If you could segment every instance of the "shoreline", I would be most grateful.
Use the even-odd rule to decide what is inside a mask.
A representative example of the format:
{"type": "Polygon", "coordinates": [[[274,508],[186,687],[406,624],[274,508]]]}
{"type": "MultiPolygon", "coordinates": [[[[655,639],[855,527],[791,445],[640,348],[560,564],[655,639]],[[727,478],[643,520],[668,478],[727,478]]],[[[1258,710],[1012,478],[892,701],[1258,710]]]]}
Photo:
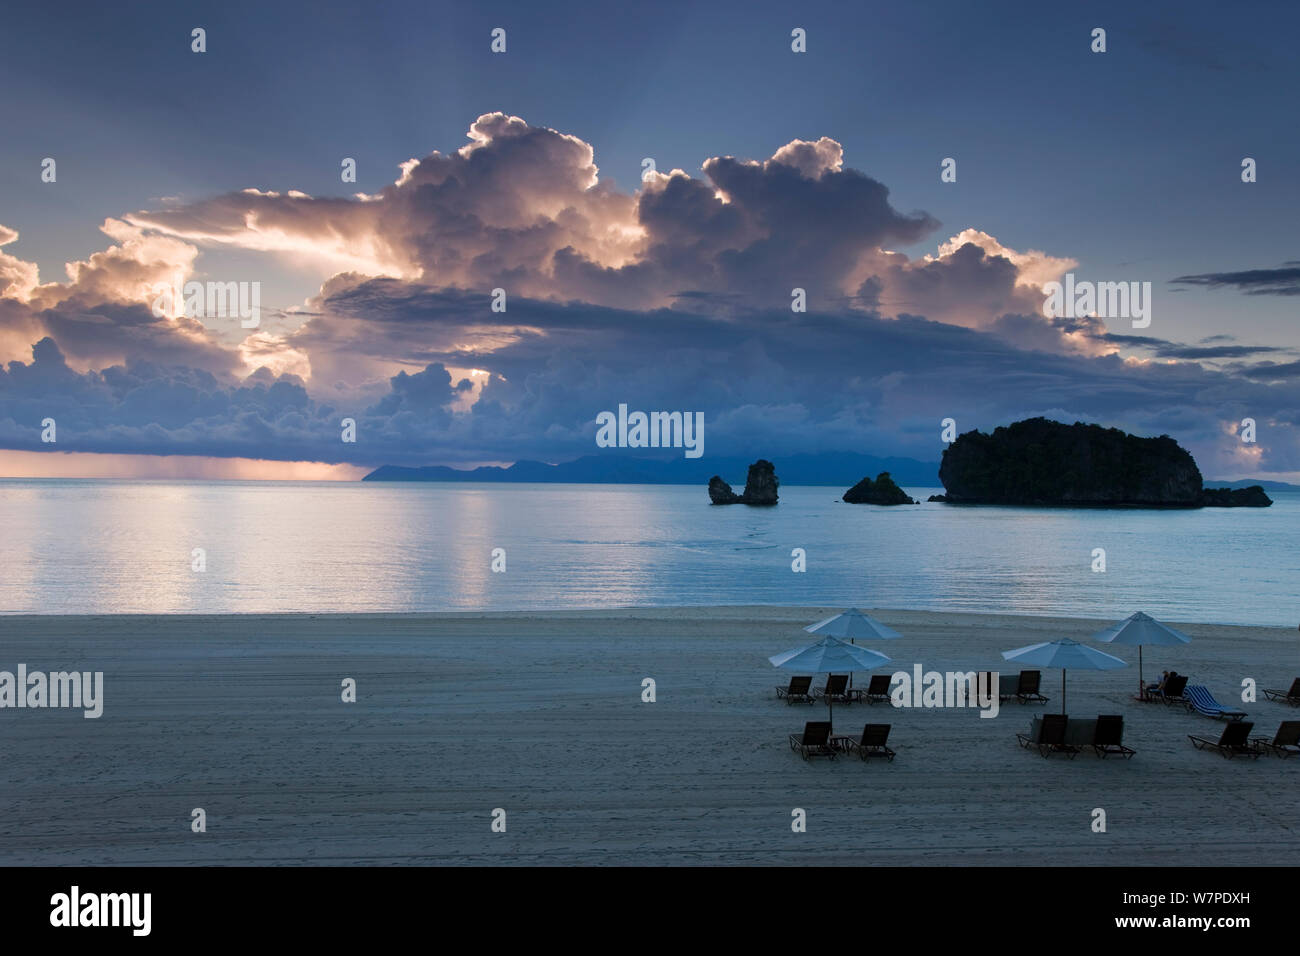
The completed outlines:
{"type": "MultiPolygon", "coordinates": [[[[629,615],[676,615],[692,612],[721,617],[733,613],[751,616],[764,613],[829,616],[842,610],[848,605],[821,605],[757,604],[730,604],[623,605],[604,607],[559,608],[509,608],[485,610],[388,611],[341,611],[161,612],[62,613],[0,612],[0,632],[6,625],[21,622],[82,621],[87,623],[136,619],[144,620],[205,621],[269,619],[316,621],[334,619],[402,620],[479,619],[528,620],[535,618],[617,619],[627,621],[629,615]]],[[[923,622],[926,616],[945,617],[999,618],[1092,627],[1092,632],[1115,623],[1116,619],[994,610],[989,611],[941,610],[926,608],[881,608],[858,606],[872,616],[915,616],[923,622]]],[[[1186,621],[1161,617],[1162,621],[1181,630],[1204,628],[1234,628],[1269,631],[1295,631],[1300,645],[1300,629],[1287,624],[1267,625],[1230,622],[1186,621]]]]}

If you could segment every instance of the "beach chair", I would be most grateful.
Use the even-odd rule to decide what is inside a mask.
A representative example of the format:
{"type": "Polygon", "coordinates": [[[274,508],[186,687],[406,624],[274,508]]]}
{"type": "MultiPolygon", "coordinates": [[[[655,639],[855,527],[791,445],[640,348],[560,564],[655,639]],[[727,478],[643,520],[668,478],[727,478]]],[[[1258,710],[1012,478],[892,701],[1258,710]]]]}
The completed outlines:
{"type": "Polygon", "coordinates": [[[800,703],[814,703],[814,697],[811,691],[812,676],[795,676],[790,679],[789,685],[784,687],[776,686],[777,698],[786,700],[787,704],[800,703]]]}
{"type": "Polygon", "coordinates": [[[847,704],[852,702],[855,696],[848,688],[849,675],[828,675],[827,684],[820,694],[823,699],[828,699],[833,703],[847,704]]]}
{"type": "Polygon", "coordinates": [[[1269,751],[1283,758],[1293,755],[1300,755],[1300,721],[1287,721],[1282,722],[1277,733],[1271,742],[1265,737],[1259,737],[1251,738],[1251,743],[1261,752],[1269,751]]]}
{"type": "Polygon", "coordinates": [[[1040,693],[1041,677],[1041,672],[1036,670],[1030,671],[1021,670],[1015,698],[1022,704],[1032,701],[1045,703],[1050,699],[1040,693]]]}
{"type": "Polygon", "coordinates": [[[1037,745],[1041,755],[1045,757],[1053,753],[1068,753],[1072,759],[1078,754],[1079,748],[1066,742],[1068,716],[1059,714],[1043,714],[1041,721],[1040,730],[1037,742],[1030,740],[1023,735],[1017,735],[1024,747],[1032,743],[1037,745]]]}
{"type": "Polygon", "coordinates": [[[999,674],[997,684],[1000,702],[1007,702],[1014,698],[1019,685],[1019,674],[999,674]]]}
{"type": "Polygon", "coordinates": [[[872,675],[867,689],[863,694],[864,699],[872,703],[879,701],[889,702],[890,698],[890,690],[892,675],[882,675],[872,675]]]}
{"type": "Polygon", "coordinates": [[[1103,758],[1110,754],[1118,754],[1130,759],[1137,752],[1133,749],[1122,745],[1123,721],[1122,715],[1101,715],[1097,719],[1092,745],[1096,753],[1103,758]]]}
{"type": "Polygon", "coordinates": [[[1292,706],[1300,706],[1300,676],[1293,681],[1289,690],[1285,692],[1278,690],[1268,690],[1266,688],[1263,692],[1269,700],[1277,701],[1286,703],[1292,706]]]}
{"type": "Polygon", "coordinates": [[[1186,688],[1184,694],[1191,708],[1202,715],[1219,719],[1225,719],[1239,721],[1248,716],[1246,712],[1236,708],[1224,706],[1218,703],[1206,686],[1202,685],[1192,685],[1186,688]]]}
{"type": "Polygon", "coordinates": [[[1189,738],[1197,749],[1212,749],[1228,759],[1239,755],[1258,758],[1261,754],[1261,750],[1250,742],[1249,735],[1254,722],[1233,722],[1225,727],[1218,742],[1189,734],[1189,738]]]}
{"type": "Polygon", "coordinates": [[[866,724],[860,741],[849,738],[845,740],[846,746],[849,753],[857,753],[864,762],[873,757],[883,757],[890,761],[894,759],[896,752],[888,747],[886,743],[892,726],[888,724],[866,724]]]}
{"type": "Polygon", "coordinates": [[[1165,687],[1148,691],[1150,698],[1161,701],[1166,704],[1181,704],[1185,706],[1190,706],[1184,695],[1188,679],[1187,675],[1177,675],[1167,681],[1165,687]]]}
{"type": "Polygon", "coordinates": [[[800,752],[805,760],[813,756],[827,756],[833,759],[837,756],[837,752],[830,742],[832,724],[828,721],[810,721],[805,724],[805,728],[802,734],[789,734],[789,741],[791,749],[800,752]]]}

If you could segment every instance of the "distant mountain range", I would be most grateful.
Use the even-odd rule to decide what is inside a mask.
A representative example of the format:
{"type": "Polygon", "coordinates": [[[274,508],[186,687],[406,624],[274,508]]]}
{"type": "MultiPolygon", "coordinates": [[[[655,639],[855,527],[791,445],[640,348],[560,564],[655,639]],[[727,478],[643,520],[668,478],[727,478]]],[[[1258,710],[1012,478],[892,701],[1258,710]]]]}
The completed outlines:
{"type": "MultiPolygon", "coordinates": [[[[383,465],[365,476],[363,481],[496,482],[594,483],[601,484],[667,484],[706,485],[715,474],[730,482],[743,482],[753,458],[741,457],[657,460],[614,455],[593,455],[558,464],[522,460],[508,467],[485,466],[466,471],[444,466],[410,467],[383,465]]],[[[938,462],[925,462],[910,458],[882,457],[856,453],[828,453],[784,456],[775,459],[776,473],[782,485],[811,485],[849,488],[865,476],[888,472],[898,484],[938,488],[938,462]]]]}
{"type": "Polygon", "coordinates": [[[1283,490],[1281,491],[1300,490],[1300,485],[1272,480],[1245,479],[1234,481],[1205,480],[1203,486],[1217,488],[1223,487],[1239,489],[1255,486],[1261,486],[1267,491],[1283,490]]]}
{"type": "MultiPolygon", "coordinates": [[[[525,459],[505,468],[493,466],[463,469],[440,466],[409,467],[384,465],[364,476],[363,481],[462,482],[519,483],[669,484],[706,485],[713,474],[741,484],[753,459],[740,457],[656,460],[616,455],[592,455],[556,465],[525,459]]],[[[784,456],[775,460],[777,474],[782,485],[809,485],[850,488],[863,478],[887,471],[900,486],[939,487],[938,462],[926,462],[911,458],[881,457],[856,453],[827,453],[784,456]]],[[[1267,490],[1300,490],[1300,485],[1277,481],[1244,479],[1236,481],[1205,480],[1205,487],[1243,488],[1259,484],[1267,490]]]]}

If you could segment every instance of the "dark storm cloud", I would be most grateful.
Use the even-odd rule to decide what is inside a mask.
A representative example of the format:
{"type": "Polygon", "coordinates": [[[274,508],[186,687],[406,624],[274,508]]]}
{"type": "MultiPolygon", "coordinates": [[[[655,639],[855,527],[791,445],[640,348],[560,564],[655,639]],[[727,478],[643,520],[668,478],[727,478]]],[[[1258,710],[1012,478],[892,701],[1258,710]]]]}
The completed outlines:
{"type": "Polygon", "coordinates": [[[1267,380],[1300,378],[1300,361],[1285,363],[1278,363],[1266,362],[1248,366],[1240,370],[1239,374],[1252,379],[1267,380]]]}
{"type": "MultiPolygon", "coordinates": [[[[41,342],[31,363],[14,363],[0,377],[0,439],[10,447],[38,447],[39,421],[47,415],[59,419],[59,449],[171,454],[190,453],[379,464],[531,459],[562,460],[594,452],[595,415],[625,402],[633,409],[703,411],[706,419],[706,454],[784,454],[825,450],[888,450],[933,459],[939,452],[939,422],[953,416],[961,429],[990,426],[1035,413],[1115,424],[1145,434],[1172,433],[1191,448],[1208,470],[1229,466],[1233,447],[1223,425],[1246,415],[1285,422],[1281,409],[1300,407],[1300,381],[1272,385],[1187,363],[1131,363],[1114,356],[1084,358],[1012,346],[1000,335],[910,317],[887,319],[854,311],[794,313],[768,309],[722,318],[664,309],[640,312],[517,299],[507,314],[516,337],[488,348],[429,345],[423,370],[392,376],[382,399],[361,406],[319,403],[292,377],[262,373],[235,387],[207,373],[134,364],[79,375],[68,368],[52,342],[41,342]],[[465,414],[451,409],[469,383],[454,380],[447,366],[480,368],[488,373],[479,401],[465,414]],[[356,445],[339,441],[343,417],[357,420],[356,445]]],[[[340,306],[371,316],[369,347],[380,352],[410,338],[455,341],[467,323],[485,324],[486,298],[379,282],[356,285],[326,305],[338,324],[353,321],[340,306]]],[[[1284,441],[1267,446],[1269,464],[1295,457],[1284,441]]],[[[312,334],[331,334],[328,323],[312,334]]]]}

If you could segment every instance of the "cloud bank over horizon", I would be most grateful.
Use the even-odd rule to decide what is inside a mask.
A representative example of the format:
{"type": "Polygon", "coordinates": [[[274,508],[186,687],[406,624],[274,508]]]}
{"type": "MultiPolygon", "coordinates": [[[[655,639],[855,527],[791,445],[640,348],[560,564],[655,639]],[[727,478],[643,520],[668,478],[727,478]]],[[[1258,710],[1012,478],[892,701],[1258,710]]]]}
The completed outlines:
{"type": "MultiPolygon", "coordinates": [[[[595,452],[596,413],[616,407],[704,412],[707,454],[758,456],[847,450],[937,459],[941,418],[953,417],[962,432],[1039,414],[1173,436],[1193,452],[1206,476],[1300,473],[1300,364],[1291,350],[1214,335],[1216,341],[1180,342],[1168,304],[1139,336],[1094,316],[1065,319],[1044,317],[1042,287],[1079,266],[1069,255],[1017,249],[972,225],[939,242],[935,254],[912,259],[897,250],[944,232],[930,213],[895,210],[885,185],[848,166],[834,139],[793,140],[762,161],[723,156],[705,160],[698,179],[679,169],[650,172],[632,194],[601,180],[593,147],[577,137],[492,112],[472,123],[466,146],[401,163],[396,181],[375,193],[342,198],[250,189],[108,219],[101,228],[114,244],[66,267],[66,282],[41,282],[36,267],[10,252],[19,233],[0,229],[0,448],[380,465],[459,464],[530,459],[560,461],[595,452]],[[286,260],[320,274],[320,292],[296,308],[266,312],[258,329],[242,329],[237,320],[154,315],[158,283],[257,278],[204,273],[204,254],[218,249],[286,260]],[[1245,416],[1259,422],[1259,443],[1245,446],[1233,434],[1245,416]],[[44,418],[58,421],[58,445],[40,444],[44,418]],[[341,419],[356,420],[356,444],[340,441],[341,419]],[[806,290],[807,312],[790,310],[794,288],[806,290]],[[494,311],[494,288],[506,291],[505,311],[494,311]]],[[[1258,294],[1293,295],[1294,269],[1188,275],[1169,281],[1258,294]]]]}

